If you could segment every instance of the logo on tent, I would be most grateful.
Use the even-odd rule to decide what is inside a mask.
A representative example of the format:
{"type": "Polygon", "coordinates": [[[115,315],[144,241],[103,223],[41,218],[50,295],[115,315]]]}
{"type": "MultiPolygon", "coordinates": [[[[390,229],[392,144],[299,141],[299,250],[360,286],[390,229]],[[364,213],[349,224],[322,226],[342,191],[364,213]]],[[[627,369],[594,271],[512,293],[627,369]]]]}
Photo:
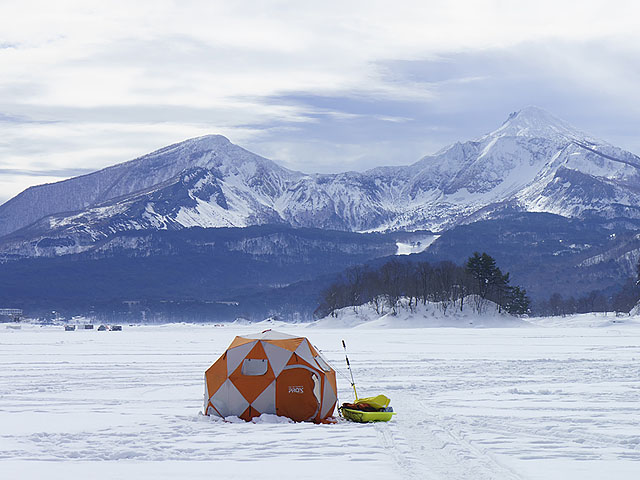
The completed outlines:
{"type": "Polygon", "coordinates": [[[303,394],[304,392],[303,386],[288,386],[288,393],[290,393],[303,394]]]}

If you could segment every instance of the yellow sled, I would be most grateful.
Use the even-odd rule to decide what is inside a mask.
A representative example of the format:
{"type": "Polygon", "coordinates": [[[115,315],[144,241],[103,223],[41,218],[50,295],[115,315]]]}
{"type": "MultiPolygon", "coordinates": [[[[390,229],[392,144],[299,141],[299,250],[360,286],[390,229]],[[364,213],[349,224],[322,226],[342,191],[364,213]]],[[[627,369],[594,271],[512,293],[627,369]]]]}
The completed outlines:
{"type": "Polygon", "coordinates": [[[382,394],[377,396],[358,399],[354,404],[345,403],[338,410],[344,418],[358,423],[379,422],[386,422],[390,420],[395,413],[389,406],[390,399],[382,394]]]}
{"type": "Polygon", "coordinates": [[[340,410],[344,418],[348,420],[360,423],[377,422],[385,422],[390,421],[395,412],[384,412],[386,411],[368,412],[350,409],[342,407],[341,406],[340,410]]]}

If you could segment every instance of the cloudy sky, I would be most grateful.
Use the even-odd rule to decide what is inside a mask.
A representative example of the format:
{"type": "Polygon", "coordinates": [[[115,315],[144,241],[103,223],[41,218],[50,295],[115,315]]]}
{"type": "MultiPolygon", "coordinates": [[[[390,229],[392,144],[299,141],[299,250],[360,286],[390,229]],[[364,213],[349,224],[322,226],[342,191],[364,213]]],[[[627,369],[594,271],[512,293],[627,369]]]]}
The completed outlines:
{"type": "Polygon", "coordinates": [[[479,136],[498,127],[511,111],[536,104],[595,136],[640,154],[640,9],[635,1],[479,1],[241,1],[53,1],[1,0],[0,15],[0,204],[29,186],[63,179],[124,161],[184,139],[210,133],[222,133],[233,142],[294,169],[309,172],[360,170],[379,165],[408,164],[450,143],[479,136]]]}

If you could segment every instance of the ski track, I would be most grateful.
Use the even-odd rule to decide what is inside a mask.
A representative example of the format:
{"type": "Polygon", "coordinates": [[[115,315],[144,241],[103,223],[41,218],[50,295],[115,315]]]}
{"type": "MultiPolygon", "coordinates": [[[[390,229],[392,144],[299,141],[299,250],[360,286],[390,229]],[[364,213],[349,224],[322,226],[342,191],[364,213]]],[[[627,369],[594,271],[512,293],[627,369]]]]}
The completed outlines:
{"type": "MultiPolygon", "coordinates": [[[[278,328],[308,336],[343,375],[345,371],[340,339],[347,339],[359,395],[387,393],[397,414],[390,423],[361,425],[340,420],[336,425],[273,423],[227,423],[200,415],[204,370],[221,354],[236,334],[264,329],[260,327],[173,325],[125,328],[124,332],[63,331],[50,327],[0,332],[0,472],[20,473],[20,478],[39,478],[46,471],[51,479],[91,474],[96,478],[171,478],[174,474],[210,479],[210,464],[222,474],[246,479],[260,472],[267,478],[371,477],[461,480],[599,478],[613,474],[617,479],[635,478],[640,465],[640,388],[637,378],[640,355],[640,328],[388,329],[313,329],[298,325],[278,328]]],[[[353,398],[350,384],[339,376],[340,401],[353,398]]]]}
{"type": "MultiPolygon", "coordinates": [[[[488,450],[470,441],[463,432],[459,430],[459,425],[452,419],[446,419],[431,412],[428,419],[408,417],[398,421],[399,435],[405,437],[404,445],[414,447],[405,453],[406,457],[398,462],[404,469],[404,462],[406,458],[410,458],[411,467],[407,472],[413,477],[437,480],[444,479],[470,479],[481,480],[502,479],[513,480],[523,478],[504,465],[497,461],[488,450]]],[[[424,403],[413,397],[404,404],[411,405],[417,411],[424,412],[427,407],[424,403]]]]}

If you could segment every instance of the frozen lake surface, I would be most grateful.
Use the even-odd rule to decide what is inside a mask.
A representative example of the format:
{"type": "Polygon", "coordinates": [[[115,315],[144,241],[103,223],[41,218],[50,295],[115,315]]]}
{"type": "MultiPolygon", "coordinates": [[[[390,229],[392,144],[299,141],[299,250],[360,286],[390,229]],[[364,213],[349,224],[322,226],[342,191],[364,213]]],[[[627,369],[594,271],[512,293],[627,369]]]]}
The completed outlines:
{"type": "Polygon", "coordinates": [[[238,334],[264,330],[269,325],[237,326],[172,325],[124,327],[123,332],[63,331],[62,327],[25,326],[19,331],[0,326],[0,477],[5,478],[91,479],[236,478],[344,478],[488,479],[636,479],[640,470],[640,323],[632,319],[613,324],[612,317],[583,316],[566,319],[531,320],[533,324],[511,328],[326,328],[302,325],[275,325],[276,330],[308,336],[339,371],[339,401],[352,400],[340,340],[346,339],[360,396],[385,393],[398,413],[388,424],[363,425],[343,422],[333,425],[291,424],[274,417],[259,418],[257,423],[228,423],[202,416],[203,374],[238,334]]]}

